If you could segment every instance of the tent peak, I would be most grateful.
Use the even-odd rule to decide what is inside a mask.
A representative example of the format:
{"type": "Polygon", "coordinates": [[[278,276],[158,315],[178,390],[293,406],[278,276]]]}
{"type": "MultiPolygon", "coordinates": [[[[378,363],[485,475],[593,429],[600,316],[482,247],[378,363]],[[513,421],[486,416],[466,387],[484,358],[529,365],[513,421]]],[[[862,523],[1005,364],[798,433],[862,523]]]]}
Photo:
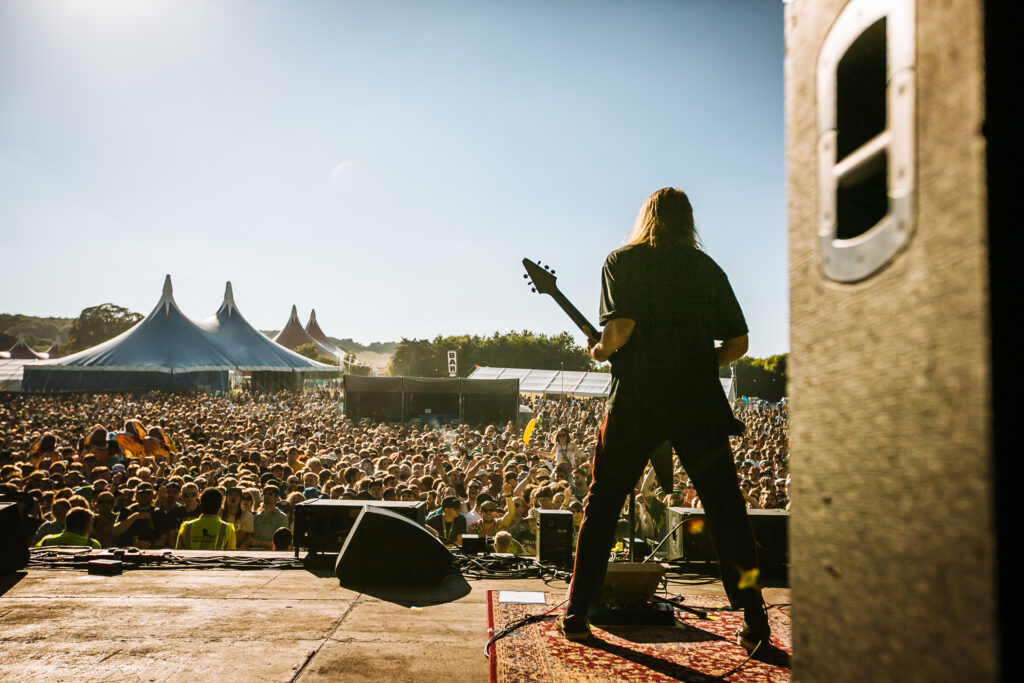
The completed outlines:
{"type": "Polygon", "coordinates": [[[293,319],[297,324],[299,320],[298,318],[297,306],[293,304],[290,315],[290,323],[293,319]]]}
{"type": "Polygon", "coordinates": [[[310,319],[310,323],[315,323],[316,321],[316,316],[315,309],[311,309],[310,319]]]}
{"type": "Polygon", "coordinates": [[[163,306],[165,311],[165,315],[169,314],[170,307],[173,302],[173,291],[170,274],[167,274],[163,285],[162,296],[156,308],[163,306]]]}
{"type": "Polygon", "coordinates": [[[226,309],[229,315],[236,309],[236,307],[233,296],[233,291],[231,282],[227,280],[225,289],[224,300],[221,306],[222,310],[226,309]]]}

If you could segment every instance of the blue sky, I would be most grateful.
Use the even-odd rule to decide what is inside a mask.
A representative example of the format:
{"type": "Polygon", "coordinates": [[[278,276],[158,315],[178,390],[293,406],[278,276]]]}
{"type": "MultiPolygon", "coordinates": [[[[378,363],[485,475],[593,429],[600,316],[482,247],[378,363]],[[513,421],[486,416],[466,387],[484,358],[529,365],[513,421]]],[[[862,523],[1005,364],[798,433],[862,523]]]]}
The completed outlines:
{"type": "Polygon", "coordinates": [[[0,0],[0,189],[0,312],[74,317],[85,307],[109,301],[147,314],[158,300],[164,273],[171,273],[178,302],[186,314],[199,319],[213,314],[230,279],[241,311],[259,329],[280,329],[295,303],[304,322],[313,306],[327,334],[364,341],[526,329],[555,334],[572,326],[553,302],[528,291],[519,262],[524,255],[555,266],[562,290],[592,319],[597,317],[600,266],[606,253],[620,245],[645,197],[658,188],[678,185],[690,194],[706,249],[726,270],[747,316],[753,356],[789,351],[784,158],[781,0],[629,2],[317,2],[89,0],[0,0]]]}

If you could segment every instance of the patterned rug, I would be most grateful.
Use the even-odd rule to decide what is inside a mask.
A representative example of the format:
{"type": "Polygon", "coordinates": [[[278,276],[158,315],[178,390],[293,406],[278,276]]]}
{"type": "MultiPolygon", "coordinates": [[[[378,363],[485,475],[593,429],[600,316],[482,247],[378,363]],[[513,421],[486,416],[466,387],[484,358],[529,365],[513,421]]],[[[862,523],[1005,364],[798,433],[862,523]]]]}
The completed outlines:
{"type": "MultiPolygon", "coordinates": [[[[583,682],[641,681],[645,682],[726,680],[737,682],[790,681],[791,618],[777,607],[768,609],[774,647],[760,651],[736,672],[723,679],[722,675],[741,665],[747,657],[746,651],[735,643],[735,634],[742,621],[742,613],[727,610],[728,602],[724,596],[685,595],[682,602],[690,607],[707,611],[708,619],[702,619],[677,608],[675,627],[593,627],[594,638],[585,643],[574,643],[565,639],[556,628],[553,618],[564,611],[564,606],[554,610],[548,618],[522,627],[496,642],[490,649],[490,683],[504,683],[534,681],[583,682]]],[[[498,591],[488,591],[488,625],[490,634],[525,616],[541,614],[564,600],[564,594],[545,593],[546,605],[500,604],[498,591]]]]}

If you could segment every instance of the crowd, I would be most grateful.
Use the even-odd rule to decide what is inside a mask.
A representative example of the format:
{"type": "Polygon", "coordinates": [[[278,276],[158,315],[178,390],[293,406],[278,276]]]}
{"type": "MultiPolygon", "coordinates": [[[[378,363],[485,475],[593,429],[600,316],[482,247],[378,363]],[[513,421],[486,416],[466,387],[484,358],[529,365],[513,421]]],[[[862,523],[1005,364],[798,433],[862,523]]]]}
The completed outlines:
{"type": "MultiPolygon", "coordinates": [[[[288,549],[296,504],[312,498],[424,501],[428,510],[427,526],[447,542],[458,543],[466,533],[492,538],[497,552],[532,553],[539,509],[572,510],[578,528],[590,479],[590,463],[604,411],[603,399],[524,397],[536,419],[526,444],[522,425],[508,424],[469,426],[354,424],[343,415],[339,393],[330,389],[308,389],[301,393],[262,394],[237,391],[223,396],[150,393],[143,395],[0,395],[0,499],[16,500],[30,545],[90,545],[94,547],[288,549]]],[[[751,508],[788,508],[788,432],[785,405],[744,405],[736,410],[748,430],[732,442],[743,493],[751,508]]],[[[635,530],[651,539],[663,534],[665,506],[700,507],[699,498],[677,462],[673,491],[662,490],[650,469],[640,481],[635,530]]]]}

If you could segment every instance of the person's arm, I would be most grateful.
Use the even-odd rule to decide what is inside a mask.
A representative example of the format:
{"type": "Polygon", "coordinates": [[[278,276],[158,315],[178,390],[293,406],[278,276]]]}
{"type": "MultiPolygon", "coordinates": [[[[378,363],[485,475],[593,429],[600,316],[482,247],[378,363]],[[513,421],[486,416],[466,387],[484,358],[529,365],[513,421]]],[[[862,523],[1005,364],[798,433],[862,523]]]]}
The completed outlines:
{"type": "Polygon", "coordinates": [[[503,487],[503,492],[506,504],[506,512],[501,519],[497,520],[497,530],[504,530],[508,528],[514,519],[515,507],[513,490],[510,484],[506,483],[503,487]]]}
{"type": "Polygon", "coordinates": [[[243,549],[273,549],[273,542],[261,541],[250,536],[246,541],[246,543],[243,549]]]}
{"type": "Polygon", "coordinates": [[[572,443],[569,450],[570,458],[570,464],[573,469],[577,468],[584,460],[583,450],[576,444],[572,443]]]}
{"type": "Polygon", "coordinates": [[[119,536],[127,530],[137,521],[141,519],[146,519],[152,513],[144,512],[135,512],[122,521],[119,522],[114,525],[112,531],[115,536],[119,536]]]}
{"type": "Polygon", "coordinates": [[[514,515],[515,507],[514,502],[510,497],[506,499],[506,503],[508,510],[503,517],[498,520],[496,524],[496,530],[507,530],[511,525],[514,520],[514,515]]]}
{"type": "Polygon", "coordinates": [[[635,321],[628,318],[614,318],[608,322],[601,334],[600,340],[588,334],[588,353],[599,362],[607,361],[610,356],[629,341],[635,327],[635,321]]]}
{"type": "Polygon", "coordinates": [[[434,458],[434,465],[438,472],[438,475],[441,479],[446,485],[450,485],[450,481],[448,475],[443,466],[443,461],[441,455],[437,454],[434,458]]]}
{"type": "Polygon", "coordinates": [[[571,503],[576,500],[575,494],[572,488],[572,485],[568,485],[563,491],[563,502],[560,509],[564,510],[568,510],[571,503]]]}
{"type": "Polygon", "coordinates": [[[648,463],[646,473],[643,478],[640,486],[638,499],[643,501],[646,505],[650,505],[653,500],[657,500],[653,492],[653,488],[656,482],[656,475],[653,467],[648,463]]]}
{"type": "Polygon", "coordinates": [[[642,494],[649,494],[653,488],[656,476],[653,466],[648,463],[646,473],[642,481],[640,489],[642,494]]]}
{"type": "Polygon", "coordinates": [[[526,488],[532,484],[535,476],[535,468],[531,468],[528,476],[523,479],[523,481],[518,484],[513,493],[514,496],[522,496],[526,488]]]}
{"type": "Polygon", "coordinates": [[[723,341],[721,345],[715,348],[719,367],[724,366],[742,357],[748,349],[749,340],[747,335],[744,335],[723,341]]]}
{"type": "Polygon", "coordinates": [[[463,471],[464,481],[464,487],[473,478],[482,466],[485,458],[481,457],[470,461],[468,468],[463,471]]]}
{"type": "Polygon", "coordinates": [[[645,539],[650,539],[654,538],[655,526],[652,518],[648,511],[645,503],[642,500],[639,505],[639,520],[642,533],[645,539]]]}

